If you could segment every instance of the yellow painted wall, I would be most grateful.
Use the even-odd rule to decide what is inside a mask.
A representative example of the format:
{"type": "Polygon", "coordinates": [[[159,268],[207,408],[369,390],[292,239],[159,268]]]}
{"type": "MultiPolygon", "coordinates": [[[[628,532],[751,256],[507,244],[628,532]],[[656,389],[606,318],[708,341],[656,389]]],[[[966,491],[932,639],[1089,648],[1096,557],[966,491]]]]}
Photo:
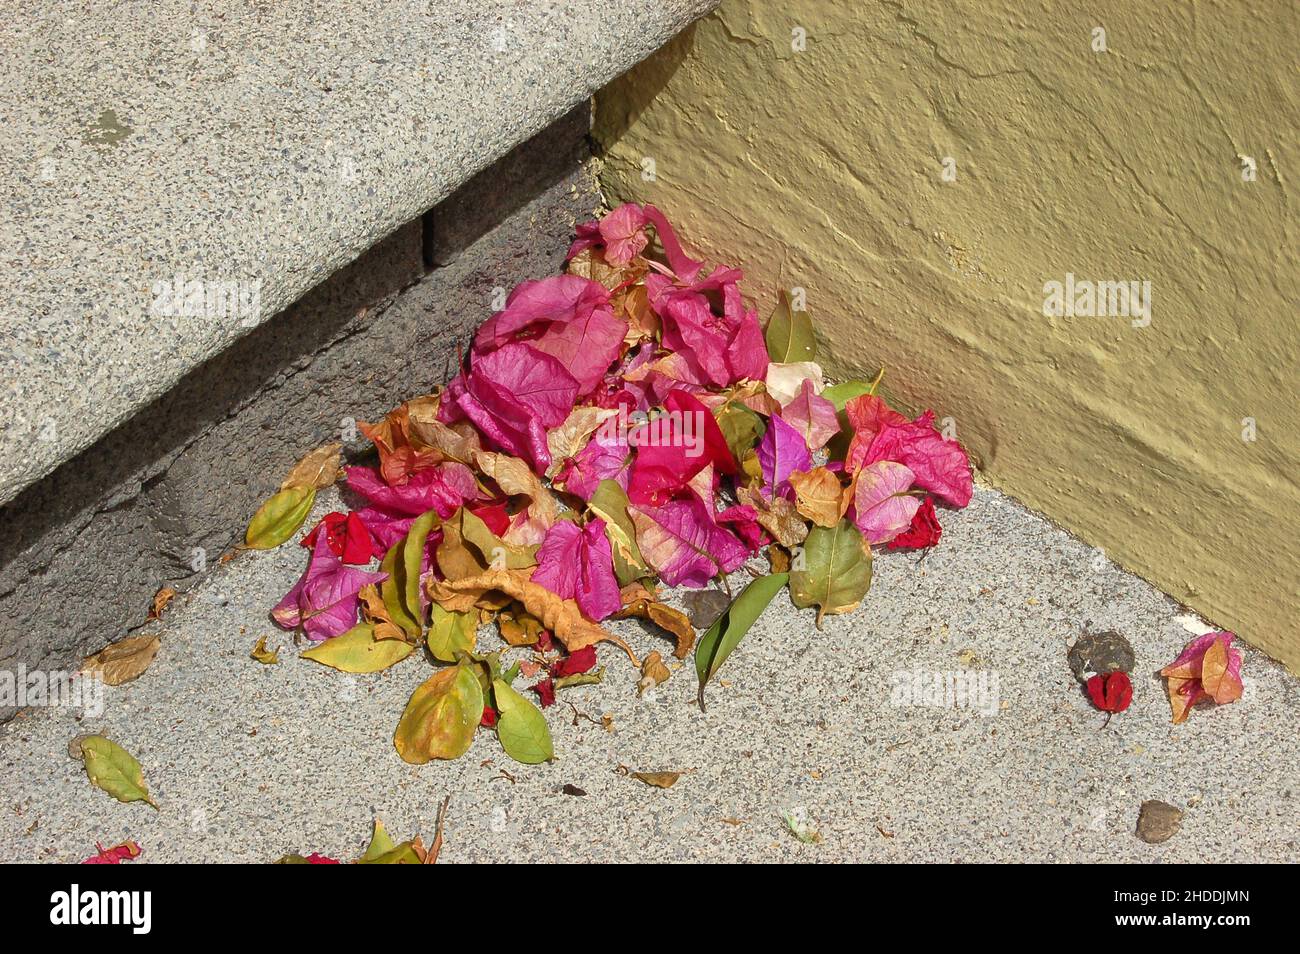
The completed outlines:
{"type": "Polygon", "coordinates": [[[748,292],[766,315],[779,285],[805,287],[829,373],[841,378],[887,367],[891,395],[906,407],[952,415],[987,479],[1222,625],[1300,671],[1300,415],[1297,411],[1297,226],[1300,9],[1294,2],[1105,2],[724,0],[721,9],[597,97],[597,137],[606,151],[604,183],[610,198],[656,202],[708,258],[746,267],[748,292]],[[1151,324],[1119,316],[1045,317],[1044,285],[1075,279],[1151,281],[1151,324]],[[1107,52],[1094,52],[1094,27],[1104,28],[1107,52]],[[1243,182],[1243,156],[1254,160],[1256,179],[1243,182]],[[1256,440],[1243,440],[1246,417],[1255,419],[1256,440]],[[954,159],[955,181],[944,181],[944,157],[954,159]],[[806,49],[793,50],[796,27],[806,31],[806,49]]]}

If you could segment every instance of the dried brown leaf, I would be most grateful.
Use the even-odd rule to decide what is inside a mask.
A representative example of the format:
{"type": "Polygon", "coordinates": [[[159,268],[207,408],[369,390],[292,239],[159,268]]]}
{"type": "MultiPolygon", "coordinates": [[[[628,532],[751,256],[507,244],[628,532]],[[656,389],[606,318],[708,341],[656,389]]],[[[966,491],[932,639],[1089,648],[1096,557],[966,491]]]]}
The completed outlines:
{"type": "Polygon", "coordinates": [[[332,485],[338,477],[340,468],[342,444],[338,442],[331,442],[316,448],[299,460],[286,477],[280,486],[281,490],[297,487],[321,489],[332,485]]]}
{"type": "Polygon", "coordinates": [[[533,569],[523,569],[490,571],[476,576],[454,581],[441,581],[430,578],[428,582],[428,594],[450,612],[464,612],[475,607],[494,590],[506,594],[519,602],[563,643],[569,652],[603,641],[611,642],[621,647],[639,665],[634,654],[622,639],[583,616],[574,599],[563,600],[551,591],[529,579],[533,569]]]}
{"type": "Polygon", "coordinates": [[[674,654],[678,659],[684,659],[690,652],[696,640],[696,633],[688,618],[678,610],[652,599],[640,598],[626,604],[622,610],[614,616],[615,619],[640,618],[653,623],[673,636],[676,642],[674,654]]]}
{"type": "Polygon", "coordinates": [[[127,638],[112,644],[84,660],[83,671],[110,686],[120,685],[136,678],[149,668],[159,649],[161,641],[157,635],[150,634],[127,638]]]}
{"type": "Polygon", "coordinates": [[[836,526],[847,511],[852,497],[841,484],[837,476],[824,467],[818,467],[808,472],[795,471],[790,474],[790,483],[796,494],[796,508],[798,513],[820,526],[829,528],[836,526]]]}

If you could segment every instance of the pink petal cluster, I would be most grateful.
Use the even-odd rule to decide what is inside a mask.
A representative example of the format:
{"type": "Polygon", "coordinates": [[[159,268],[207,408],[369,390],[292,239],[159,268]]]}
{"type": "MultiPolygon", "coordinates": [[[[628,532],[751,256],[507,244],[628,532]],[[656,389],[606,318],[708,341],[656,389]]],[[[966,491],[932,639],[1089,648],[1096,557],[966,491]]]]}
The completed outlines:
{"type": "Polygon", "coordinates": [[[351,629],[357,622],[360,590],[369,583],[377,584],[387,579],[387,573],[366,571],[345,564],[331,550],[325,535],[321,533],[316,542],[309,565],[300,579],[272,610],[272,618],[281,628],[294,629],[301,626],[305,634],[314,641],[322,641],[351,629]]]}

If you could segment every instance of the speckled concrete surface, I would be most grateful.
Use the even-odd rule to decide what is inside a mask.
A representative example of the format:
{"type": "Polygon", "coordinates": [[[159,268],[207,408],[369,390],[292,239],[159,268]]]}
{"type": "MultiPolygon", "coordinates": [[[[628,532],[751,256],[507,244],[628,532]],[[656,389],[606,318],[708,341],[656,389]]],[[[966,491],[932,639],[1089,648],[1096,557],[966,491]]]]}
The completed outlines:
{"type": "Polygon", "coordinates": [[[285,306],[654,49],[716,2],[707,0],[533,2],[529,0],[393,0],[379,4],[319,4],[294,0],[253,6],[183,0],[127,0],[116,3],[19,0],[0,23],[0,113],[6,118],[0,144],[0,255],[6,290],[0,312],[0,504],[161,394],[189,370],[285,306]],[[228,315],[215,308],[182,317],[151,313],[158,282],[242,282],[251,310],[228,315]]]}
{"type": "MultiPolygon", "coordinates": [[[[1157,670],[1190,638],[1177,606],[1091,549],[992,491],[980,489],[968,510],[944,515],[945,539],[931,555],[881,554],[872,593],[859,613],[830,619],[821,633],[781,595],[724,667],[705,715],[694,706],[694,673],[682,669],[651,698],[637,699],[633,670],[616,649],[603,648],[606,683],[561,694],[585,714],[613,716],[613,732],[574,716],[564,703],[547,710],[559,760],[538,768],[511,764],[488,731],[459,762],[410,767],[396,757],[389,739],[407,697],[430,669],[415,657],[378,676],[347,676],[298,658],[265,613],[302,570],[304,553],[296,547],[240,556],[166,614],[161,654],[142,679],[109,692],[102,716],[77,720],[69,710],[35,710],[0,730],[0,858],[67,862],[128,837],[140,841],[146,861],[262,861],[290,851],[318,851],[347,859],[361,854],[375,812],[398,837],[432,836],[437,803],[451,795],[443,860],[1000,861],[1295,861],[1300,858],[1300,690],[1278,665],[1247,649],[1245,699],[1172,727],[1157,670]],[[1128,634],[1137,652],[1134,705],[1108,723],[1086,703],[1065,662],[1067,640],[1087,624],[1128,634]],[[66,748],[74,734],[104,731],[138,755],[162,810],[119,804],[91,787],[66,748]],[[950,672],[965,667],[997,675],[996,712],[891,705],[894,672],[950,672]],[[1187,810],[1181,830],[1164,845],[1147,845],[1133,834],[1140,802],[1154,797],[1187,810]],[[670,790],[655,790],[617,773],[618,767],[687,772],[670,790]],[[247,654],[262,633],[282,648],[283,664],[262,667],[247,654]],[[787,811],[820,833],[820,844],[801,844],[784,827],[787,811]]],[[[618,624],[641,651],[666,645],[634,624],[618,624]]]]}

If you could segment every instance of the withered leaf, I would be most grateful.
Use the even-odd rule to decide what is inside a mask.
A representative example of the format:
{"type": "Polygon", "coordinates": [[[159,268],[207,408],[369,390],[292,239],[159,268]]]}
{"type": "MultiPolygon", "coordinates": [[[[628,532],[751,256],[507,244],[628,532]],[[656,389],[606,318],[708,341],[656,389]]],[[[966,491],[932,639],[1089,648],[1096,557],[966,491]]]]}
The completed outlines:
{"type": "Polygon", "coordinates": [[[667,681],[670,677],[671,673],[664,664],[661,656],[658,651],[651,651],[643,660],[641,669],[642,677],[638,684],[638,696],[642,695],[648,690],[667,681]]]}
{"type": "Polygon", "coordinates": [[[403,629],[394,623],[380,593],[378,585],[372,583],[363,586],[358,595],[360,601],[363,620],[373,625],[373,635],[375,640],[406,640],[407,636],[403,629]]]}
{"type": "Polygon", "coordinates": [[[849,519],[842,519],[835,528],[816,527],[809,534],[801,559],[791,571],[789,581],[792,600],[797,607],[804,608],[814,605],[818,607],[817,625],[820,629],[824,615],[850,612],[858,606],[870,587],[872,576],[872,557],[870,548],[860,530],[849,519]]]}
{"type": "Polygon", "coordinates": [[[818,467],[808,472],[795,471],[790,474],[789,481],[796,494],[796,508],[798,513],[822,527],[834,527],[848,510],[852,497],[841,484],[839,478],[825,467],[818,467]]]}
{"type": "Polygon", "coordinates": [[[681,660],[688,656],[695,643],[696,633],[687,617],[679,611],[653,599],[641,598],[629,603],[613,617],[616,619],[639,618],[653,623],[673,636],[676,642],[674,655],[681,660]]]}
{"type": "Polygon", "coordinates": [[[621,773],[638,780],[649,786],[665,789],[670,788],[678,781],[683,773],[675,771],[661,771],[653,772],[633,771],[624,766],[620,766],[621,773]]]}
{"type": "Polygon", "coordinates": [[[281,484],[281,490],[297,487],[321,489],[332,485],[337,479],[340,469],[342,444],[338,442],[331,442],[315,449],[298,461],[281,484]]]}
{"type": "Polygon", "coordinates": [[[454,581],[428,580],[428,591],[431,598],[452,612],[464,612],[473,608],[491,591],[500,591],[519,601],[529,613],[538,619],[570,652],[603,641],[615,643],[631,655],[631,651],[622,639],[583,616],[575,600],[563,600],[548,589],[530,581],[531,569],[487,571],[477,576],[454,581]]]}
{"type": "Polygon", "coordinates": [[[560,425],[547,432],[547,443],[552,461],[546,472],[548,478],[554,477],[562,468],[568,458],[575,456],[585,447],[591,436],[605,420],[617,415],[617,409],[589,406],[574,408],[560,425]]]}
{"type": "Polygon", "coordinates": [[[173,588],[168,586],[162,586],[155,594],[153,598],[152,605],[149,615],[149,620],[156,620],[160,618],[163,612],[173,598],[177,595],[177,591],[173,588]]]}
{"type": "MultiPolygon", "coordinates": [[[[731,600],[723,591],[715,589],[689,590],[681,596],[687,607],[690,622],[695,628],[706,629],[712,625],[730,604],[731,600]]],[[[774,566],[774,572],[778,572],[774,566]]]]}
{"type": "Polygon", "coordinates": [[[798,512],[794,503],[782,497],[766,498],[757,487],[743,487],[737,487],[737,498],[740,503],[754,507],[757,521],[765,529],[782,545],[788,548],[792,548],[802,543],[808,535],[808,527],[804,519],[798,512]]]}
{"type": "Polygon", "coordinates": [[[160,640],[157,635],[149,634],[127,638],[109,645],[99,652],[86,658],[83,663],[83,671],[110,686],[117,686],[137,678],[150,666],[160,647],[160,640]]]}
{"type": "Polygon", "coordinates": [[[267,636],[262,636],[258,640],[254,647],[250,652],[250,657],[261,664],[268,665],[279,664],[278,651],[268,649],[266,644],[267,640],[267,636]]]}

